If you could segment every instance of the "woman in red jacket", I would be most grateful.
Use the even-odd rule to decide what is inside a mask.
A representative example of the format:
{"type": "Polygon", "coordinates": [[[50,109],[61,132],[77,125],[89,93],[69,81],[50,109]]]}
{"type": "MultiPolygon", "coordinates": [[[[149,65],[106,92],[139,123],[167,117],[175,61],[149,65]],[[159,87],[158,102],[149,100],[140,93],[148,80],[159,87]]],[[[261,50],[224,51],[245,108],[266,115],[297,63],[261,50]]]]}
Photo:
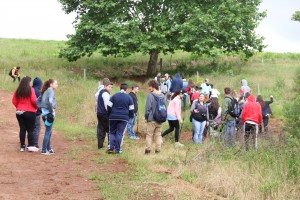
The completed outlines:
{"type": "Polygon", "coordinates": [[[23,152],[25,151],[25,143],[26,133],[27,131],[28,143],[28,151],[38,151],[39,149],[34,146],[34,137],[33,133],[35,121],[35,114],[37,110],[36,97],[34,89],[30,86],[32,86],[31,78],[29,77],[24,77],[20,82],[20,83],[17,89],[14,93],[13,97],[12,102],[16,108],[16,117],[18,121],[20,129],[19,135],[20,139],[20,151],[23,152]]]}

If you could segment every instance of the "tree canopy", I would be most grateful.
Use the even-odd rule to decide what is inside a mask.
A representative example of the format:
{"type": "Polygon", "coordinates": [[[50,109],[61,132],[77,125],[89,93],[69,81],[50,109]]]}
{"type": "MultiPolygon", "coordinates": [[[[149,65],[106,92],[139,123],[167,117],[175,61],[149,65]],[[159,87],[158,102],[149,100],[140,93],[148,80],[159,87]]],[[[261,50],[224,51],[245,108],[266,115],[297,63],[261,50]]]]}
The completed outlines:
{"type": "Polygon", "coordinates": [[[262,0],[150,0],[126,0],[122,1],[110,0],[59,0],[67,14],[72,12],[76,12],[77,16],[74,22],[76,33],[73,35],[68,35],[67,47],[60,51],[60,56],[66,58],[70,61],[74,61],[84,56],[89,56],[96,52],[101,52],[104,56],[111,55],[126,56],[138,52],[150,55],[147,73],[149,75],[155,73],[159,53],[172,53],[176,50],[182,50],[199,54],[203,54],[214,55],[221,52],[244,52],[247,57],[251,57],[254,53],[263,49],[263,38],[255,34],[255,29],[265,15],[265,12],[259,12],[258,7],[262,0]]]}
{"type": "Polygon", "coordinates": [[[300,23],[300,11],[297,11],[293,14],[292,19],[292,20],[297,21],[299,21],[300,23]]]}

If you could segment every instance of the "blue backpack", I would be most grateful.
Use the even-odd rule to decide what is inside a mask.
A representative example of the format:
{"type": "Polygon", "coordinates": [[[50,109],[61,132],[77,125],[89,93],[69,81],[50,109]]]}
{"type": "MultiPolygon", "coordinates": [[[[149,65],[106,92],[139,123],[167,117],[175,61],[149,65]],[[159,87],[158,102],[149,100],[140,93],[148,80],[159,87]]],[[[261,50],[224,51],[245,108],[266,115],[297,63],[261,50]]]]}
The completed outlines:
{"type": "Polygon", "coordinates": [[[153,117],[156,122],[162,123],[166,121],[167,119],[167,110],[166,103],[164,97],[156,97],[156,96],[152,94],[154,98],[156,101],[156,107],[153,114],[153,117]]]}

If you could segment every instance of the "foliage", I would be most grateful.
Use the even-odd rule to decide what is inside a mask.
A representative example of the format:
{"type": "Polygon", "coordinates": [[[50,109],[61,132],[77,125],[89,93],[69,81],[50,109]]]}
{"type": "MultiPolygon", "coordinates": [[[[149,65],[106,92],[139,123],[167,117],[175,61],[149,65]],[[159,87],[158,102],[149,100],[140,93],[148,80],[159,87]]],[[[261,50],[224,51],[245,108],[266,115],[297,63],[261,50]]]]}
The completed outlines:
{"type": "Polygon", "coordinates": [[[292,20],[297,21],[299,21],[300,23],[300,11],[297,11],[293,14],[292,19],[292,20]]]}
{"type": "Polygon", "coordinates": [[[173,1],[167,0],[156,0],[154,1],[142,0],[117,1],[111,0],[104,1],[100,0],[95,1],[77,0],[59,0],[63,6],[65,13],[77,12],[77,17],[74,22],[75,24],[76,34],[68,36],[67,48],[63,48],[60,52],[60,56],[66,58],[70,61],[74,61],[86,55],[90,56],[97,51],[104,55],[127,56],[133,53],[139,52],[150,55],[147,73],[149,76],[155,72],[159,53],[174,53],[174,51],[180,49],[189,52],[194,52],[198,54],[207,54],[213,56],[226,52],[233,52],[237,53],[241,51],[248,57],[252,56],[257,51],[261,51],[264,47],[262,43],[263,38],[256,35],[255,30],[261,20],[265,15],[265,12],[259,12],[258,7],[262,0],[252,0],[254,1],[240,0],[198,1],[194,0],[187,1],[181,0],[173,1]]]}

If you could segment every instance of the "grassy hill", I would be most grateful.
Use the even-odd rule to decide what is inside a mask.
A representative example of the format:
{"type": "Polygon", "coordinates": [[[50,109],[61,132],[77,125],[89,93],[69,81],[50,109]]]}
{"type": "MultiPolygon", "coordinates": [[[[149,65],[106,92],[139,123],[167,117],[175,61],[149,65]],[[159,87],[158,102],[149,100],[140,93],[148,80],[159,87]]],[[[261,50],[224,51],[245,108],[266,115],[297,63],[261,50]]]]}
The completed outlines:
{"type": "MultiPolygon", "coordinates": [[[[182,137],[185,147],[180,149],[174,147],[172,134],[165,140],[161,154],[144,157],[144,141],[134,142],[125,137],[123,153],[117,157],[105,154],[96,150],[96,140],[95,136],[96,120],[94,109],[95,100],[94,95],[97,90],[99,79],[105,77],[114,78],[119,82],[141,85],[142,91],[138,94],[139,102],[139,131],[145,133],[145,123],[143,119],[145,102],[147,93],[146,82],[137,82],[132,78],[124,78],[123,75],[130,76],[140,75],[146,69],[148,57],[140,54],[136,54],[126,58],[103,57],[97,54],[89,58],[83,58],[73,63],[57,57],[59,50],[65,43],[56,41],[18,40],[12,39],[0,39],[0,89],[7,89],[13,91],[17,86],[7,74],[10,68],[17,65],[22,67],[21,75],[29,75],[33,78],[38,76],[45,80],[49,78],[58,79],[59,87],[56,93],[58,103],[56,128],[64,132],[66,137],[75,144],[70,151],[70,156],[74,159],[83,159],[92,155],[91,159],[95,161],[95,166],[104,163],[114,163],[119,159],[127,160],[129,172],[116,174],[93,172],[88,178],[94,181],[107,199],[151,199],[151,197],[158,199],[267,199],[296,199],[300,196],[299,175],[291,179],[287,174],[299,169],[297,158],[291,156],[288,149],[286,139],[277,135],[284,135],[284,130],[282,126],[276,127],[276,135],[268,139],[259,138],[259,151],[244,152],[242,143],[237,143],[236,147],[231,149],[224,147],[220,141],[213,139],[200,146],[195,146],[190,139],[192,125],[188,120],[189,112],[183,113],[185,120],[182,137]],[[83,81],[83,68],[88,68],[87,80],[83,81]],[[84,141],[85,145],[77,145],[76,141],[84,141]],[[116,186],[119,190],[117,194],[112,191],[116,186]]],[[[177,71],[185,73],[190,78],[199,83],[205,78],[209,78],[216,88],[222,91],[224,87],[228,86],[238,91],[241,79],[246,79],[256,95],[259,87],[262,94],[266,99],[269,95],[274,95],[274,102],[271,106],[274,112],[271,121],[276,122],[284,120],[284,107],[286,103],[291,101],[294,95],[293,87],[295,75],[300,67],[300,54],[261,53],[256,55],[247,62],[242,61],[240,57],[228,56],[220,56],[215,60],[205,57],[199,57],[182,52],[178,52],[173,55],[160,55],[163,59],[163,70],[172,74],[177,71]]],[[[113,93],[117,92],[118,88],[114,87],[113,93]]]]}

